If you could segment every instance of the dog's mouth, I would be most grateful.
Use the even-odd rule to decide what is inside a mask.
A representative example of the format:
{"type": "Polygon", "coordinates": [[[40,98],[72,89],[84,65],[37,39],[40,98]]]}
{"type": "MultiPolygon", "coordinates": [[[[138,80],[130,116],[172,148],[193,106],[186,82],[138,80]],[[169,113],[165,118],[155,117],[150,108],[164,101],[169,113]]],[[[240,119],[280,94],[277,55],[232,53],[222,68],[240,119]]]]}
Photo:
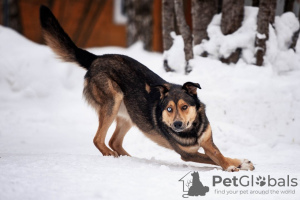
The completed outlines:
{"type": "Polygon", "coordinates": [[[172,125],[171,128],[172,130],[179,133],[179,132],[183,132],[185,129],[186,131],[186,129],[185,125],[184,127],[176,128],[176,127],[172,125]]]}
{"type": "Polygon", "coordinates": [[[180,127],[176,127],[173,122],[172,126],[171,124],[170,127],[173,131],[178,133],[186,131],[192,128],[192,124],[190,124],[189,122],[186,124],[182,124],[182,126],[180,127]]]}

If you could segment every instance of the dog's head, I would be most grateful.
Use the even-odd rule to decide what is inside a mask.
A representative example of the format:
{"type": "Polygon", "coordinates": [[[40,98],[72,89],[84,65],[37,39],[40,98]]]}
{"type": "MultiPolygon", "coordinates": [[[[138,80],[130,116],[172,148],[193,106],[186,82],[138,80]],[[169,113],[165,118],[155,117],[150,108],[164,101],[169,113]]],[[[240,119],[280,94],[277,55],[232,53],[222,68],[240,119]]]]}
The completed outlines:
{"type": "Polygon", "coordinates": [[[183,86],[167,84],[157,86],[160,92],[161,105],[162,113],[162,122],[176,132],[182,132],[192,127],[197,116],[199,107],[200,107],[200,102],[197,96],[197,88],[201,89],[199,83],[186,82],[183,86]]]}

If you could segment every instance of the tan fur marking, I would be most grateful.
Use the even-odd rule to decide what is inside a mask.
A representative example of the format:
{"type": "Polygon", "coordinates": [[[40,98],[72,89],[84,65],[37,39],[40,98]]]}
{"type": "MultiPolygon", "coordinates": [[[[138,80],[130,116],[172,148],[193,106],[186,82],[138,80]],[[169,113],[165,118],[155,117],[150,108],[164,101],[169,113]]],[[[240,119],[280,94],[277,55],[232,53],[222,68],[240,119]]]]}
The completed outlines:
{"type": "Polygon", "coordinates": [[[182,146],[178,144],[178,147],[183,151],[189,153],[197,153],[200,147],[199,145],[189,146],[188,147],[182,146]]]}
{"type": "Polygon", "coordinates": [[[148,137],[148,138],[156,143],[161,146],[169,149],[173,149],[169,142],[163,137],[154,131],[151,131],[147,133],[144,133],[145,136],[148,137]]]}
{"type": "Polygon", "coordinates": [[[124,101],[122,101],[118,112],[117,116],[122,118],[130,122],[131,124],[132,122],[132,121],[129,115],[126,107],[124,103],[124,101]]]}
{"type": "Polygon", "coordinates": [[[102,101],[102,100],[99,94],[98,89],[95,83],[91,83],[90,86],[91,84],[91,92],[93,96],[97,103],[101,103],[102,101]]]}
{"type": "MultiPolygon", "coordinates": [[[[123,99],[123,94],[118,92],[117,93],[117,89],[113,87],[113,84],[109,79],[108,84],[108,88],[107,92],[110,92],[113,96],[114,100],[114,104],[112,105],[108,103],[101,105],[101,107],[99,113],[99,126],[96,134],[94,138],[94,143],[95,145],[104,156],[112,155],[113,156],[118,156],[118,153],[110,150],[105,144],[105,138],[108,130],[110,126],[116,117],[121,103],[123,99]],[[113,106],[111,108],[108,106],[113,106]],[[110,113],[109,115],[107,114],[110,113]]],[[[97,94],[97,90],[95,88],[91,91],[95,94],[93,95],[97,94]]],[[[95,98],[99,98],[97,95],[95,98]]]]}
{"type": "Polygon", "coordinates": [[[206,143],[210,138],[211,140],[212,134],[211,127],[209,123],[206,129],[202,134],[200,138],[198,139],[198,143],[201,147],[202,145],[202,144],[206,143]]]}
{"type": "Polygon", "coordinates": [[[194,144],[196,142],[196,138],[184,138],[180,137],[175,134],[171,132],[171,134],[176,141],[184,144],[189,145],[194,144]]]}
{"type": "Polygon", "coordinates": [[[230,163],[232,163],[230,164],[234,166],[237,167],[241,164],[241,160],[239,159],[234,159],[226,157],[227,161],[230,163]]]}
{"type": "Polygon", "coordinates": [[[145,88],[145,90],[148,92],[146,93],[150,93],[151,89],[149,85],[146,83],[145,88]]]}
{"type": "MultiPolygon", "coordinates": [[[[237,159],[233,159],[225,157],[222,154],[213,142],[212,137],[212,132],[210,124],[209,124],[206,129],[198,140],[198,144],[200,144],[200,146],[204,148],[205,152],[205,154],[209,156],[215,163],[221,166],[224,170],[236,171],[240,170],[237,168],[241,163],[241,161],[237,159]]],[[[252,171],[254,169],[253,167],[252,171]]]]}
{"type": "Polygon", "coordinates": [[[197,115],[196,107],[194,106],[189,106],[184,100],[180,99],[177,104],[177,108],[179,115],[179,120],[180,118],[185,125],[187,129],[188,128],[192,125],[197,115]],[[187,106],[188,106],[186,110],[183,110],[182,107],[186,105],[187,106]]]}
{"type": "Polygon", "coordinates": [[[124,149],[122,146],[124,137],[131,127],[132,126],[131,122],[121,117],[117,117],[116,121],[117,123],[116,128],[109,142],[109,146],[120,155],[125,155],[130,156],[124,149]]]}
{"type": "Polygon", "coordinates": [[[59,55],[60,59],[65,60],[63,61],[71,62],[75,60],[75,56],[67,52],[70,52],[66,50],[65,50],[63,45],[55,38],[49,33],[45,31],[43,33],[45,39],[48,46],[50,46],[53,51],[58,55],[59,55]]]}
{"type": "Polygon", "coordinates": [[[166,108],[162,113],[162,121],[169,126],[171,126],[173,123],[176,113],[176,106],[174,102],[175,101],[170,101],[166,108]],[[167,109],[169,107],[171,107],[173,111],[172,112],[168,112],[167,109]]]}

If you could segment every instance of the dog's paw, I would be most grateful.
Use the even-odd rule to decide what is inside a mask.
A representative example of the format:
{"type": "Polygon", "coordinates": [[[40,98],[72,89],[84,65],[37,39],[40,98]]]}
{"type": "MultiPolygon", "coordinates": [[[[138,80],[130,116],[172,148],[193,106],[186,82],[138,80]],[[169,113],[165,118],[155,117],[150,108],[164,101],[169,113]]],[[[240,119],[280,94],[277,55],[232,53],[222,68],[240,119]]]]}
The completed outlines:
{"type": "Polygon", "coordinates": [[[252,162],[246,159],[241,159],[241,161],[240,159],[241,163],[238,167],[239,169],[244,170],[248,170],[253,171],[255,168],[252,162]]]}
{"type": "Polygon", "coordinates": [[[119,156],[117,152],[115,151],[110,150],[107,146],[106,148],[106,145],[102,145],[98,147],[100,148],[99,149],[103,156],[111,156],[118,157],[119,156]]]}
{"type": "Polygon", "coordinates": [[[118,153],[115,151],[110,151],[112,150],[108,151],[104,153],[103,154],[102,152],[103,156],[110,156],[119,157],[118,153]]]}
{"type": "Polygon", "coordinates": [[[240,169],[232,165],[228,167],[225,171],[232,172],[238,172],[239,170],[240,169]]]}

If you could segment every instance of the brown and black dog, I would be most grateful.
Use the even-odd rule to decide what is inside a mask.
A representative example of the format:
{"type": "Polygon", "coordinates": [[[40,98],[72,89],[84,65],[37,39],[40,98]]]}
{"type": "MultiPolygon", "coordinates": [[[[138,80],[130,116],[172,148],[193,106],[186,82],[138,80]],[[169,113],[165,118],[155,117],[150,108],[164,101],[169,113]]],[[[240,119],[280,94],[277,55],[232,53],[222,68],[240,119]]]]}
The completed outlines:
{"type": "Polygon", "coordinates": [[[46,42],[61,59],[68,62],[75,62],[88,71],[85,76],[84,89],[83,93],[86,99],[89,104],[94,107],[99,116],[99,126],[96,134],[94,138],[94,144],[104,156],[109,156],[130,155],[122,148],[122,143],[125,135],[132,126],[136,125],[145,135],[158,144],[164,147],[175,150],[181,157],[185,161],[189,161],[212,164],[221,166],[225,170],[229,171],[248,170],[253,170],[254,166],[251,162],[245,159],[233,159],[223,156],[213,142],[211,127],[205,113],[205,105],[197,98],[197,88],[201,89],[198,83],[188,82],[182,85],[178,85],[167,82],[149,69],[137,61],[127,56],[113,54],[97,56],[82,49],[78,48],[64,31],[50,10],[46,6],[41,6],[40,11],[40,19],[44,37],[46,42]],[[116,128],[109,142],[110,149],[105,144],[105,139],[108,129],[115,119],[117,123],[116,128]],[[198,152],[200,146],[205,150],[205,155],[198,152]]]}

